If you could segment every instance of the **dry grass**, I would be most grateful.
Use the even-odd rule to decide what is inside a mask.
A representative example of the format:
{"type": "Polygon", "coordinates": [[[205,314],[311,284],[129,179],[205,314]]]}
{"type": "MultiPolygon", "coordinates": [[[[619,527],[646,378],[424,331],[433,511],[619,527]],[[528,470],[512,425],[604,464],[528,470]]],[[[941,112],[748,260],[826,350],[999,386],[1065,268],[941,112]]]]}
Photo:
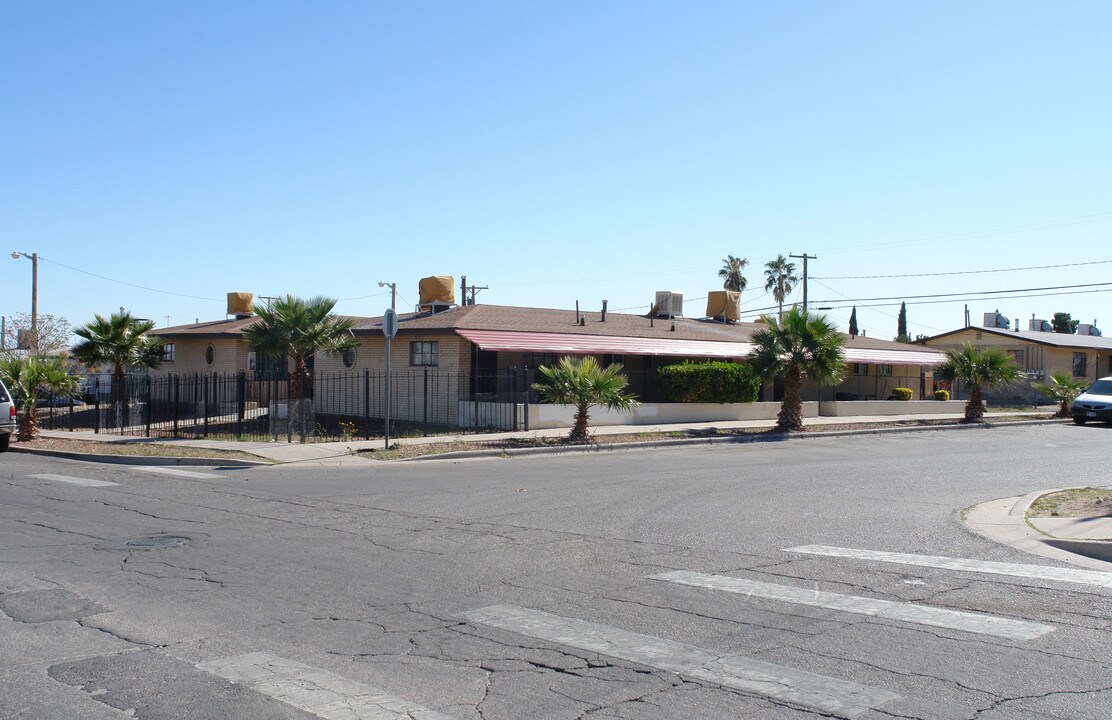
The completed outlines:
{"type": "Polygon", "coordinates": [[[193,447],[176,443],[162,443],[144,438],[139,438],[109,441],[92,441],[86,440],[41,437],[33,441],[23,442],[12,441],[12,448],[25,448],[99,455],[150,457],[170,457],[231,459],[270,462],[264,458],[241,451],[193,447]]]}
{"type": "Polygon", "coordinates": [[[1030,507],[1027,512],[1027,517],[1061,517],[1065,518],[1090,517],[1112,517],[1112,488],[1099,488],[1087,487],[1065,490],[1041,496],[1030,507]]]}

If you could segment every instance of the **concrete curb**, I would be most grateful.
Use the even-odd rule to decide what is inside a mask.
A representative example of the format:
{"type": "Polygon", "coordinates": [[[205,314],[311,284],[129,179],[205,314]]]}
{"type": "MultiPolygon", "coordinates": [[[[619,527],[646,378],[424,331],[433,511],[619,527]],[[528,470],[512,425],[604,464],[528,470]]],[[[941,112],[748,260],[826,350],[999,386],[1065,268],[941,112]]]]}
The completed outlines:
{"type": "Polygon", "coordinates": [[[276,464],[263,460],[255,461],[251,460],[193,457],[151,456],[134,456],[71,452],[65,451],[43,449],[21,448],[14,445],[9,448],[10,452],[61,458],[80,461],[147,466],[176,465],[183,466],[230,467],[264,467],[276,464]]]}
{"type": "Polygon", "coordinates": [[[987,501],[972,507],[965,516],[963,525],[970,533],[1030,554],[1088,568],[1107,572],[1112,570],[1112,563],[1084,552],[1077,552],[1070,548],[1076,541],[1058,541],[1069,544],[1061,547],[1047,541],[1056,539],[1034,528],[1026,521],[1026,510],[1036,498],[1056,490],[1042,490],[1027,495],[987,501]]]}
{"type": "Polygon", "coordinates": [[[756,433],[731,436],[697,438],[686,438],[610,444],[597,444],[461,451],[416,456],[393,461],[388,460],[379,462],[404,462],[470,459],[492,457],[515,457],[544,454],[603,452],[689,445],[781,442],[798,439],[879,434],[886,434],[963,429],[989,429],[1022,425],[1051,424],[1062,420],[1025,420],[1010,422],[942,425],[909,427],[872,428],[835,431],[809,431],[798,433],[756,433]]]}

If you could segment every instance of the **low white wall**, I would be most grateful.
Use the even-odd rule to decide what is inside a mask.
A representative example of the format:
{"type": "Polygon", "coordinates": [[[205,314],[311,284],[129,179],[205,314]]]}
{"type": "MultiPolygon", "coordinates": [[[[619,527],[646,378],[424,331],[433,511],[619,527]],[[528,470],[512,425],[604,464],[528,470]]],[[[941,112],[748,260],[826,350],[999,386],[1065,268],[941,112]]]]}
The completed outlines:
{"type": "Polygon", "coordinates": [[[953,413],[962,413],[966,402],[961,400],[939,401],[932,400],[914,401],[819,401],[819,415],[827,417],[914,415],[953,413]]]}
{"type": "MultiPolygon", "coordinates": [[[[781,408],[780,402],[756,402],[719,404],[711,403],[642,403],[630,413],[619,413],[596,407],[590,410],[590,425],[645,425],[755,420],[775,420],[781,408]]],[[[541,404],[527,405],[530,429],[537,429],[570,427],[574,422],[575,410],[573,406],[541,404]]],[[[817,417],[819,413],[819,402],[803,402],[803,417],[817,417]]]]}

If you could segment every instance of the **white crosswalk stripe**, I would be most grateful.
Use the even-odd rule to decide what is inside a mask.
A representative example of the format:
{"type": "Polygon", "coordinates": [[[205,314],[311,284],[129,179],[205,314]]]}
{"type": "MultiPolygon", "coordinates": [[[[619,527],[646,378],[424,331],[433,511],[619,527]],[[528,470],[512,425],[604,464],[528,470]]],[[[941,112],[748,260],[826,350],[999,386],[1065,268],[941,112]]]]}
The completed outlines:
{"type": "Polygon", "coordinates": [[[788,547],[786,551],[791,552],[911,565],[987,574],[1004,575],[1034,579],[1058,581],[1112,588],[1112,573],[1079,569],[1008,563],[890,552],[815,545],[788,547]]]}
{"type": "Polygon", "coordinates": [[[737,655],[726,655],[683,643],[627,631],[612,627],[515,606],[498,605],[460,613],[457,617],[472,623],[493,627],[629,661],[769,698],[853,719],[900,697],[887,691],[737,655]]]}
{"type": "Polygon", "coordinates": [[[936,607],[846,595],[804,588],[773,584],[720,575],[710,575],[685,571],[675,571],[649,576],[648,579],[658,580],[798,604],[900,621],[1018,640],[1030,640],[1054,631],[1052,626],[1032,622],[936,607]]]}
{"type": "Polygon", "coordinates": [[[37,479],[60,482],[76,485],[91,487],[105,487],[118,485],[118,483],[111,482],[79,477],[55,474],[44,473],[30,475],[29,477],[37,479]]]}
{"type": "Polygon", "coordinates": [[[222,658],[196,664],[200,669],[248,687],[282,702],[328,720],[454,720],[448,716],[388,694],[376,688],[356,682],[322,669],[306,665],[274,655],[260,652],[222,658]]]}
{"type": "Polygon", "coordinates": [[[129,471],[137,473],[151,473],[168,475],[180,477],[200,479],[218,479],[224,476],[217,474],[183,470],[158,466],[127,467],[129,471]]]}

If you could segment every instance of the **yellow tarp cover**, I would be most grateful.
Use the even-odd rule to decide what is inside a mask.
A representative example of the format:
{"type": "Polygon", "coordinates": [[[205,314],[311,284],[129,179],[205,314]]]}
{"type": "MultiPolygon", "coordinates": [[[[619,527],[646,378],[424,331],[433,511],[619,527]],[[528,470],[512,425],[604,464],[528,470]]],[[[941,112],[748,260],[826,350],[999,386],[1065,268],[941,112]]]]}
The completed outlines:
{"type": "Polygon", "coordinates": [[[438,303],[455,304],[454,292],[454,276],[431,276],[420,279],[419,284],[420,304],[438,303]]]}
{"type": "Polygon", "coordinates": [[[227,295],[227,314],[244,314],[251,313],[254,297],[253,293],[241,292],[229,292],[227,295]]]}
{"type": "Polygon", "coordinates": [[[722,290],[708,292],[706,317],[723,317],[727,320],[734,321],[740,320],[741,308],[741,293],[737,291],[731,291],[722,290]]]}

